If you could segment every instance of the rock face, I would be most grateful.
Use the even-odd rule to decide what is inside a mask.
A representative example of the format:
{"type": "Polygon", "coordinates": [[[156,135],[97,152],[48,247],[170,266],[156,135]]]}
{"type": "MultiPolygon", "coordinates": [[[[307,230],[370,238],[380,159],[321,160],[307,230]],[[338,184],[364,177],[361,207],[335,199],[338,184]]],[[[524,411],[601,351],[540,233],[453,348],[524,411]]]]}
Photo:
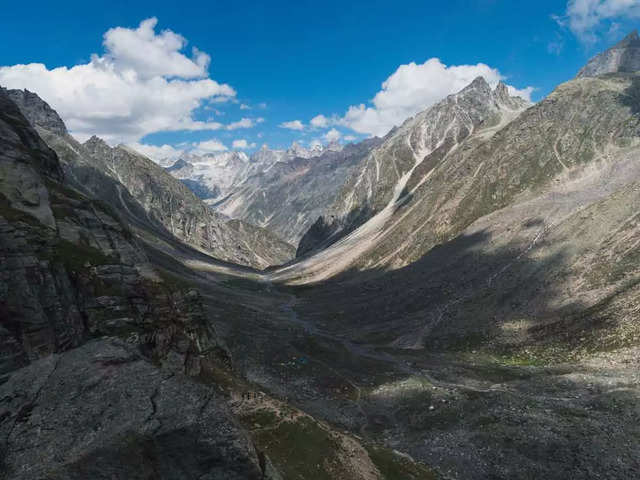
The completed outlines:
{"type": "Polygon", "coordinates": [[[334,202],[303,237],[298,247],[297,255],[301,256],[334,243],[407,194],[407,190],[428,177],[438,164],[445,161],[450,152],[455,151],[470,135],[479,130],[494,131],[520,113],[526,106],[526,102],[519,98],[509,96],[506,86],[501,83],[493,91],[482,77],[478,77],[468,86],[457,94],[448,97],[425,111],[406,121],[400,128],[392,130],[385,138],[381,145],[371,151],[354,171],[334,202]]]}
{"type": "Polygon", "coordinates": [[[269,232],[249,224],[245,225],[213,211],[205,204],[185,185],[174,178],[149,159],[124,147],[111,147],[97,137],[92,137],[82,146],[67,133],[61,120],[37,95],[16,90],[7,90],[7,94],[22,100],[19,106],[23,114],[38,130],[40,135],[61,159],[68,183],[82,192],[98,198],[115,209],[130,224],[145,228],[151,236],[166,237],[175,237],[221,260],[259,268],[284,263],[293,256],[294,248],[269,232]],[[40,112],[53,112],[50,116],[43,116],[40,112]],[[53,114],[58,122],[50,121],[53,114]]]}
{"type": "Polygon", "coordinates": [[[165,357],[172,348],[182,357],[184,369],[197,371],[199,367],[198,351],[214,353],[217,342],[204,319],[204,314],[196,291],[176,291],[168,288],[151,266],[130,232],[104,203],[82,195],[61,183],[62,173],[55,153],[48,148],[6,95],[0,95],[0,147],[3,173],[0,185],[0,286],[1,348],[0,375],[40,357],[78,346],[92,336],[109,335],[127,336],[153,354],[165,357]],[[38,193],[26,195],[25,190],[38,193]]]}
{"type": "Polygon", "coordinates": [[[34,125],[38,125],[58,135],[64,135],[68,133],[64,123],[55,110],[52,109],[47,103],[42,101],[38,95],[25,89],[26,90],[4,90],[7,95],[19,108],[25,117],[34,125]]]}
{"type": "Polygon", "coordinates": [[[14,373],[0,388],[0,407],[4,420],[0,424],[0,434],[7,444],[0,455],[3,477],[17,480],[48,479],[185,479],[189,478],[242,480],[263,478],[258,458],[248,438],[232,420],[223,400],[209,388],[191,382],[187,378],[157,369],[124,342],[117,340],[99,340],[62,354],[48,356],[14,373]]]}
{"type": "Polygon", "coordinates": [[[640,39],[637,30],[631,33],[617,44],[592,58],[578,73],[577,78],[586,77],[593,77],[604,74],[611,73],[625,73],[635,72],[640,70],[640,39]]]}

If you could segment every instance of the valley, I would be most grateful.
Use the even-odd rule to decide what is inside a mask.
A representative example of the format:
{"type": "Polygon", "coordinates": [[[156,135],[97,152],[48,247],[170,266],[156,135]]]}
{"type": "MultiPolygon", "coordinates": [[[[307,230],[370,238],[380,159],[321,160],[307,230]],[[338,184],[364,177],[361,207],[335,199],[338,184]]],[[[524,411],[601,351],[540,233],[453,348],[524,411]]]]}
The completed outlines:
{"type": "Polygon", "coordinates": [[[127,146],[112,146],[95,136],[78,143],[56,112],[38,95],[21,89],[0,91],[0,479],[164,478],[243,479],[633,479],[640,473],[640,69],[637,31],[590,61],[578,75],[535,104],[511,93],[506,84],[479,78],[394,127],[385,137],[309,149],[226,152],[155,161],[127,146]]]}

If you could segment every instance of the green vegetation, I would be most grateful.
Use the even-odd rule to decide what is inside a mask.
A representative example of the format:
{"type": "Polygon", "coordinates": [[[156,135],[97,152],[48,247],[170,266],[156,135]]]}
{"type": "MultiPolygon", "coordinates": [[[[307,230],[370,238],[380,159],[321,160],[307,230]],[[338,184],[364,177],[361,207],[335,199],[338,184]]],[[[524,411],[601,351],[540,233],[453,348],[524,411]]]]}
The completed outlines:
{"type": "Polygon", "coordinates": [[[279,420],[277,416],[274,411],[266,408],[264,408],[252,412],[249,414],[243,417],[243,422],[245,422],[251,426],[258,428],[264,427],[268,427],[276,425],[279,420]]]}
{"type": "Polygon", "coordinates": [[[172,291],[184,291],[193,289],[193,285],[179,276],[172,273],[164,269],[160,268],[155,268],[158,274],[167,288],[172,291]]]}
{"type": "Polygon", "coordinates": [[[70,271],[80,271],[86,268],[85,265],[88,264],[92,266],[112,264],[119,260],[115,257],[106,255],[99,250],[88,245],[79,244],[75,244],[66,240],[60,239],[53,249],[50,253],[47,259],[53,263],[59,263],[65,265],[70,271]]]}
{"type": "Polygon", "coordinates": [[[434,480],[438,478],[434,472],[425,466],[421,464],[413,462],[408,458],[401,456],[386,448],[377,446],[366,446],[369,456],[380,472],[385,480],[434,480]]]}
{"type": "Polygon", "coordinates": [[[283,421],[275,428],[268,430],[257,430],[252,433],[258,449],[266,453],[271,459],[276,467],[287,480],[331,480],[337,478],[346,478],[342,476],[335,476],[332,472],[337,466],[337,460],[336,456],[340,447],[337,441],[331,433],[321,428],[318,424],[307,418],[303,418],[293,422],[283,421]]]}

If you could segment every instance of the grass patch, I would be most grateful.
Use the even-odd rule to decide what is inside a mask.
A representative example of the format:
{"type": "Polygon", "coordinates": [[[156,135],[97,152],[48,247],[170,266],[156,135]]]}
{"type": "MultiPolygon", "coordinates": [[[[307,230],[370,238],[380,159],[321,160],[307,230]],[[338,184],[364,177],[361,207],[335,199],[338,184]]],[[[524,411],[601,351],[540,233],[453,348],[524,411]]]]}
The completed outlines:
{"type": "Polygon", "coordinates": [[[331,464],[335,462],[339,446],[335,438],[310,419],[303,418],[294,422],[283,421],[275,430],[253,431],[254,439],[259,449],[267,454],[278,470],[288,480],[332,480],[336,478],[331,472],[331,464]]]}
{"type": "Polygon", "coordinates": [[[277,416],[274,411],[269,409],[264,408],[262,409],[250,412],[247,416],[243,416],[242,421],[247,424],[252,428],[258,428],[269,427],[275,425],[279,420],[277,416]]]}
{"type": "Polygon", "coordinates": [[[413,462],[408,458],[396,454],[392,451],[386,448],[377,446],[366,446],[369,456],[382,475],[385,480],[434,480],[438,478],[436,474],[429,468],[421,464],[413,462]]]}
{"type": "Polygon", "coordinates": [[[62,264],[72,271],[84,270],[87,263],[93,266],[117,263],[118,259],[112,256],[106,255],[99,250],[88,245],[76,244],[70,242],[61,238],[57,244],[50,253],[47,258],[50,262],[55,263],[62,264]]]}

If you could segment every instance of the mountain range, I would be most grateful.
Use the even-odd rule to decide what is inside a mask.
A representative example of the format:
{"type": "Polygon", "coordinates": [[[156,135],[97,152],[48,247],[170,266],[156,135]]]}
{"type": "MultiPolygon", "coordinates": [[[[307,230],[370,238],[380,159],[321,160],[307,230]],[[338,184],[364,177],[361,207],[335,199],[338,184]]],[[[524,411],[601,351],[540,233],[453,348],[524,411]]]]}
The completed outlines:
{"type": "MultiPolygon", "coordinates": [[[[170,174],[179,179],[215,210],[232,218],[236,218],[273,232],[286,242],[296,245],[318,216],[328,207],[339,189],[362,158],[374,146],[380,143],[380,139],[372,138],[356,144],[341,145],[335,142],[322,146],[306,149],[295,143],[288,150],[272,150],[264,146],[248,157],[244,152],[224,152],[200,156],[196,154],[184,154],[166,169],[170,174]]],[[[158,160],[160,165],[166,164],[168,160],[158,160]]]]}
{"type": "Polygon", "coordinates": [[[296,145],[285,152],[263,148],[254,153],[187,154],[155,162],[125,146],[110,146],[95,136],[82,144],[71,137],[59,115],[33,92],[0,89],[0,439],[0,479],[88,478],[423,479],[636,478],[640,473],[640,376],[640,74],[638,33],[634,33],[589,61],[581,71],[535,105],[511,94],[505,83],[490,84],[482,77],[395,127],[385,137],[309,150],[296,145]]]}

